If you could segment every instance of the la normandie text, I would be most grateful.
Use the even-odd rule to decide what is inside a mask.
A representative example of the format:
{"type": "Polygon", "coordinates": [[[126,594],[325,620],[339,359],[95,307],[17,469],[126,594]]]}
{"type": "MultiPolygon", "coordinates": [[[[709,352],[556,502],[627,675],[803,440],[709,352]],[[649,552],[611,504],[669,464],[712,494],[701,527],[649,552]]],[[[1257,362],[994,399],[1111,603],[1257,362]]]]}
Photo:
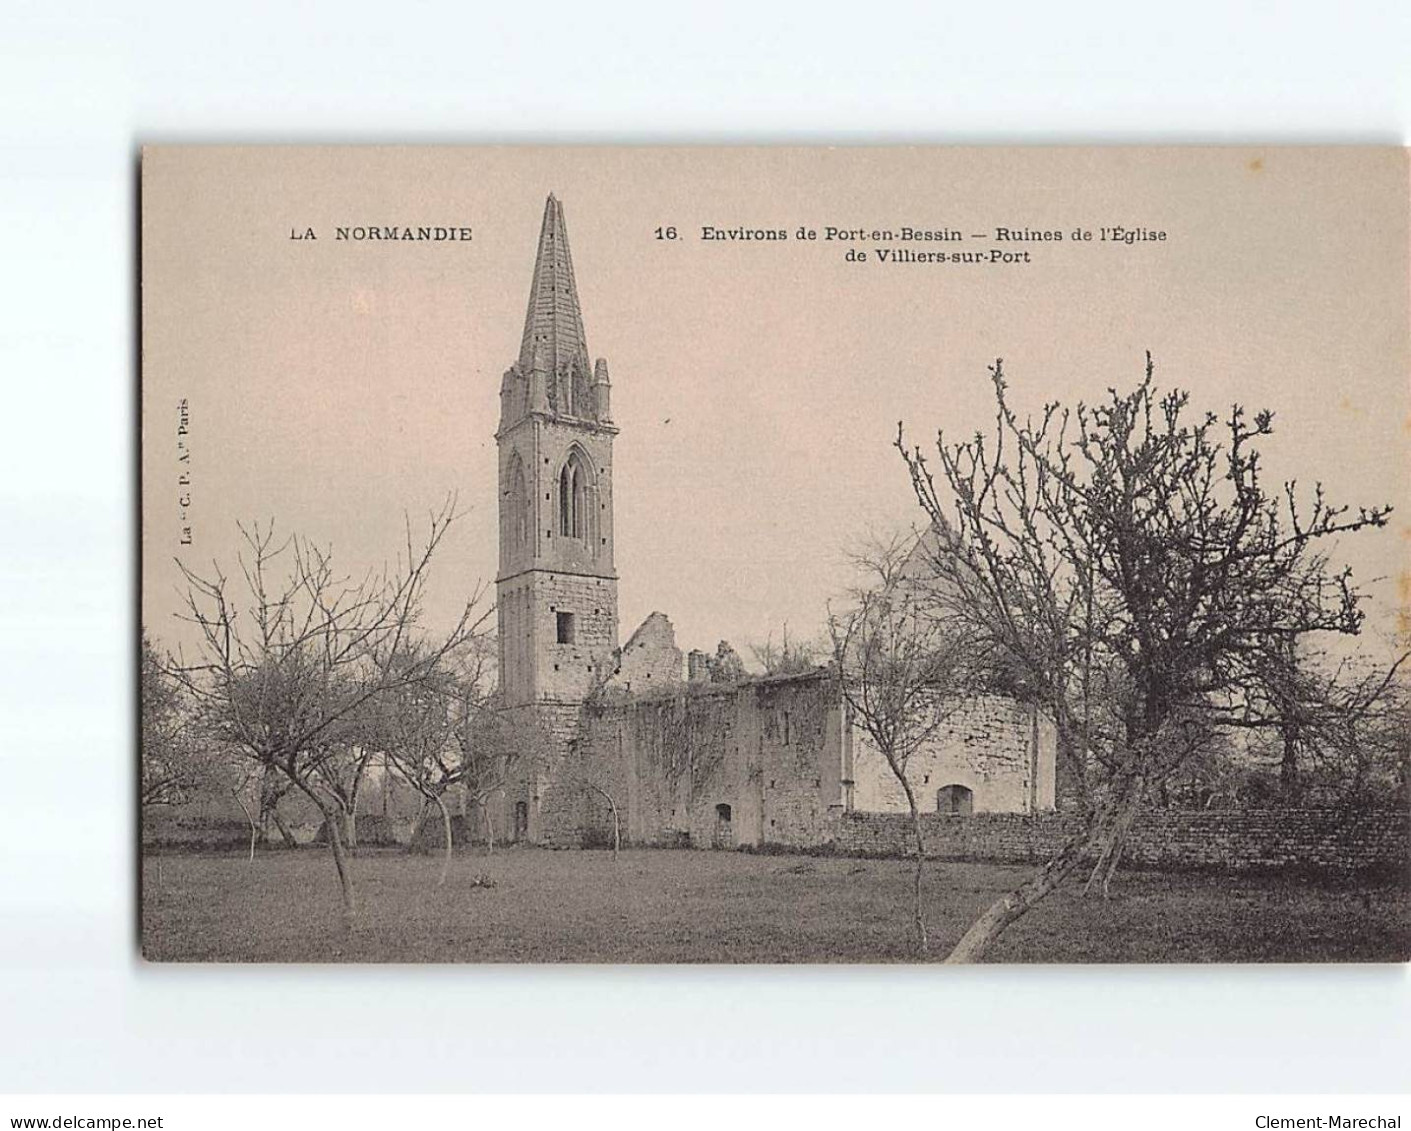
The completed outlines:
{"type": "MultiPolygon", "coordinates": [[[[465,243],[473,241],[473,227],[466,226],[358,225],[354,226],[336,226],[333,233],[335,242],[453,242],[465,243]]],[[[289,240],[319,240],[314,227],[296,228],[290,230],[289,240]]]]}

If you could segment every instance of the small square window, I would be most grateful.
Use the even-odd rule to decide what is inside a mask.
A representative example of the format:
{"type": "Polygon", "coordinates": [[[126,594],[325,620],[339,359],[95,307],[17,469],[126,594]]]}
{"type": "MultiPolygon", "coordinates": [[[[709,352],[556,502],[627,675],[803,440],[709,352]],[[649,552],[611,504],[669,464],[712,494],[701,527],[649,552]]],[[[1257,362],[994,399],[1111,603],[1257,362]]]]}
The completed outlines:
{"type": "Polygon", "coordinates": [[[575,615],[571,612],[556,612],[557,640],[558,644],[571,644],[575,642],[575,615]]]}

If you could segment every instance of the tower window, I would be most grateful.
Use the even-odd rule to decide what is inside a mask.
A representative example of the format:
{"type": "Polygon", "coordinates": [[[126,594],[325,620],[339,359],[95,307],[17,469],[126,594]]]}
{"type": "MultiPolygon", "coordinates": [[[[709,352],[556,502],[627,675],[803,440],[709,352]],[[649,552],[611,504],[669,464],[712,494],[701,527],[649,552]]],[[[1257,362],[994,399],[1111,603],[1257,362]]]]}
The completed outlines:
{"type": "Polygon", "coordinates": [[[557,643],[562,644],[571,644],[575,642],[575,615],[571,612],[557,612],[556,617],[557,643]]]}
{"type": "Polygon", "coordinates": [[[530,509],[525,478],[521,461],[516,454],[513,460],[510,478],[510,502],[509,511],[510,533],[510,544],[513,549],[520,550],[529,544],[530,509]]]}
{"type": "Polygon", "coordinates": [[[580,453],[574,450],[567,460],[559,476],[559,532],[563,537],[585,538],[588,518],[587,505],[589,481],[589,470],[580,453]]]}

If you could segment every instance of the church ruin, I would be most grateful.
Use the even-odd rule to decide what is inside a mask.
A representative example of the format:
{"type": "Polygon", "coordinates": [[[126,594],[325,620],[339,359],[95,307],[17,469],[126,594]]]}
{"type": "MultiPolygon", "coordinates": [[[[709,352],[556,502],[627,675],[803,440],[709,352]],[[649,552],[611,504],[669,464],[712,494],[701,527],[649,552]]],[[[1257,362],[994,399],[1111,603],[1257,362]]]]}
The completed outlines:
{"type": "MultiPolygon", "coordinates": [[[[605,359],[590,361],[561,202],[550,194],[545,207],[518,358],[502,378],[498,444],[500,548],[497,593],[501,697],[526,736],[494,823],[520,841],[566,847],[608,842],[615,814],[625,843],[712,848],[751,846],[824,847],[835,843],[839,820],[853,811],[904,811],[903,793],[883,760],[851,723],[833,673],[828,667],[790,676],[749,676],[728,646],[683,657],[668,617],[655,612],[620,647],[614,553],[611,383],[605,359]]],[[[1053,726],[1030,704],[991,694],[964,703],[912,763],[910,776],[928,811],[958,815],[976,812],[1034,813],[1055,807],[1053,726]]]]}

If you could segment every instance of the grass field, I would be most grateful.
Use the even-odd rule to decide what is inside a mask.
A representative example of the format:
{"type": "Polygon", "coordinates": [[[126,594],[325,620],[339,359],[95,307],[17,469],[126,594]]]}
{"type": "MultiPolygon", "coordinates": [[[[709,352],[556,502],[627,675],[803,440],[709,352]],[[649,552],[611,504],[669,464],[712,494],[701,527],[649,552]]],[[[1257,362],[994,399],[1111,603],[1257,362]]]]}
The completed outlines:
{"type": "MultiPolygon", "coordinates": [[[[615,864],[610,852],[511,848],[488,858],[477,852],[456,856],[444,888],[435,886],[441,861],[389,851],[365,851],[353,861],[363,911],[351,934],[341,928],[335,871],[326,851],[269,852],[249,863],[241,854],[153,854],[144,861],[143,949],[149,960],[257,962],[894,962],[911,960],[907,929],[910,868],[908,862],[661,850],[626,850],[615,864]],[[495,886],[475,883],[488,873],[495,886]]],[[[1076,886],[1060,891],[1007,931],[989,960],[1002,962],[1404,961],[1411,956],[1411,893],[1391,886],[1357,890],[1284,878],[1123,872],[1109,901],[1081,898],[1076,886]]],[[[942,957],[982,908],[1031,872],[1022,866],[933,863],[927,867],[927,918],[936,958],[942,957]]]]}

